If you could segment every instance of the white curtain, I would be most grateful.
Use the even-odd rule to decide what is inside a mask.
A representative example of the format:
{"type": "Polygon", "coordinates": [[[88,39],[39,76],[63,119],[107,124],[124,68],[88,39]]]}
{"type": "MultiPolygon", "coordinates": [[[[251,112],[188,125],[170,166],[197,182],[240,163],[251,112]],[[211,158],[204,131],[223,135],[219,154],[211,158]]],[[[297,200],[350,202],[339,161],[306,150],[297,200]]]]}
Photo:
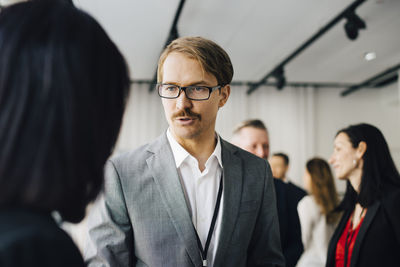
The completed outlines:
{"type": "Polygon", "coordinates": [[[264,122],[268,129],[270,137],[270,154],[277,152],[284,152],[289,156],[290,160],[289,179],[295,183],[301,185],[302,181],[301,179],[304,165],[306,160],[314,155],[314,88],[285,88],[280,91],[273,87],[262,86],[250,95],[246,93],[248,87],[243,86],[239,87],[232,87],[231,96],[226,106],[221,109],[217,122],[217,131],[226,139],[231,139],[233,128],[244,119],[260,119],[264,122]]]}
{"type": "Polygon", "coordinates": [[[116,152],[120,152],[132,149],[149,142],[162,133],[168,126],[167,122],[166,122],[163,109],[160,98],[155,90],[149,92],[149,84],[134,84],[131,88],[130,96],[127,103],[124,117],[119,138],[116,147],[116,152]]]}

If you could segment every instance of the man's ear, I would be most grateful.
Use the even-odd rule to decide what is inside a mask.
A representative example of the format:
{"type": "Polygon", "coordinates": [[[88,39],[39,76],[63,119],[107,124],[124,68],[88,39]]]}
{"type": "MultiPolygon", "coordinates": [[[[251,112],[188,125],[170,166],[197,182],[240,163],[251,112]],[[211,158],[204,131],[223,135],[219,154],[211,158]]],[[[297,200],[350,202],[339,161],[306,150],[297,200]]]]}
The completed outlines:
{"type": "Polygon", "coordinates": [[[229,84],[228,84],[224,86],[220,89],[220,98],[218,106],[219,108],[223,107],[226,103],[229,97],[231,88],[229,84]]]}
{"type": "Polygon", "coordinates": [[[358,147],[356,149],[356,154],[359,159],[361,159],[365,153],[367,149],[367,145],[364,141],[360,141],[362,142],[359,142],[358,147]]]}

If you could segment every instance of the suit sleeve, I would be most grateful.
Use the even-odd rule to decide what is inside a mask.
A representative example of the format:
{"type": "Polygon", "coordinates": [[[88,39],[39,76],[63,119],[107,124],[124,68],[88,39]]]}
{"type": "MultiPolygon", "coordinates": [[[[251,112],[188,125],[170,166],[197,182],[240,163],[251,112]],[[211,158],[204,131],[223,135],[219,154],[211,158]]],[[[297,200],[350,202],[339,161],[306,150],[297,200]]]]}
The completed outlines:
{"type": "Polygon", "coordinates": [[[265,163],[264,181],[263,188],[263,197],[255,227],[248,253],[248,261],[247,266],[256,267],[262,267],[285,266],[285,261],[282,252],[279,231],[279,224],[277,212],[276,199],[275,190],[271,171],[268,164],[265,163]]]}
{"type": "Polygon", "coordinates": [[[105,168],[105,186],[104,191],[96,201],[89,214],[88,221],[88,236],[84,252],[84,257],[89,267],[107,267],[132,266],[135,260],[133,257],[133,236],[131,223],[128,214],[120,180],[118,173],[112,161],[108,161],[105,168]]]}
{"type": "Polygon", "coordinates": [[[285,257],[286,263],[286,267],[295,267],[303,251],[302,233],[301,229],[300,220],[297,207],[300,199],[304,196],[302,191],[293,185],[289,183],[287,186],[287,190],[286,194],[287,200],[287,205],[286,216],[283,218],[289,221],[287,223],[286,233],[287,239],[286,244],[282,244],[283,248],[283,252],[285,257]]]}

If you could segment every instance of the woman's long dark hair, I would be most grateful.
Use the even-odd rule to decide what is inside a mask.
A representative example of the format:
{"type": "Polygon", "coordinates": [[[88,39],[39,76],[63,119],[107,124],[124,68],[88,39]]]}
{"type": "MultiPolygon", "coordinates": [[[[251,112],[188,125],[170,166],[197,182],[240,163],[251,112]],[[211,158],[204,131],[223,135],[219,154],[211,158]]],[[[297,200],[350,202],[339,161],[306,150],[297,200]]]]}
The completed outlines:
{"type": "Polygon", "coordinates": [[[126,64],[120,52],[99,24],[89,15],[79,10],[66,1],[54,1],[44,0],[23,2],[3,9],[0,14],[0,195],[0,208],[21,207],[50,212],[57,209],[64,219],[74,222],[82,220],[87,203],[95,198],[102,187],[103,179],[103,166],[115,143],[119,130],[129,85],[129,76],[126,64]]]}
{"type": "Polygon", "coordinates": [[[339,208],[342,209],[351,208],[358,202],[361,206],[366,207],[372,205],[375,201],[379,199],[393,187],[400,187],[400,176],[392,158],[386,141],[381,131],[374,126],[364,123],[360,124],[352,125],[346,128],[339,130],[337,134],[342,133],[346,134],[354,148],[358,147],[360,142],[365,142],[367,147],[363,157],[363,167],[359,195],[354,189],[348,181],[347,184],[347,189],[343,200],[339,208]]]}

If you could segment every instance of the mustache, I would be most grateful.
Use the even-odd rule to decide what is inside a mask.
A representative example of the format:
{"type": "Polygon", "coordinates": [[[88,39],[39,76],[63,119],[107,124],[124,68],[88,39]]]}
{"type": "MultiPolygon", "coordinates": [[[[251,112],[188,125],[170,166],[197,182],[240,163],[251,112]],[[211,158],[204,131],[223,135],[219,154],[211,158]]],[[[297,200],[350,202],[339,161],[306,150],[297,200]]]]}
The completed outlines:
{"type": "Polygon", "coordinates": [[[188,109],[184,109],[184,110],[179,111],[173,114],[172,117],[173,119],[179,117],[189,117],[196,118],[200,120],[201,120],[201,115],[192,111],[193,110],[188,109]]]}

